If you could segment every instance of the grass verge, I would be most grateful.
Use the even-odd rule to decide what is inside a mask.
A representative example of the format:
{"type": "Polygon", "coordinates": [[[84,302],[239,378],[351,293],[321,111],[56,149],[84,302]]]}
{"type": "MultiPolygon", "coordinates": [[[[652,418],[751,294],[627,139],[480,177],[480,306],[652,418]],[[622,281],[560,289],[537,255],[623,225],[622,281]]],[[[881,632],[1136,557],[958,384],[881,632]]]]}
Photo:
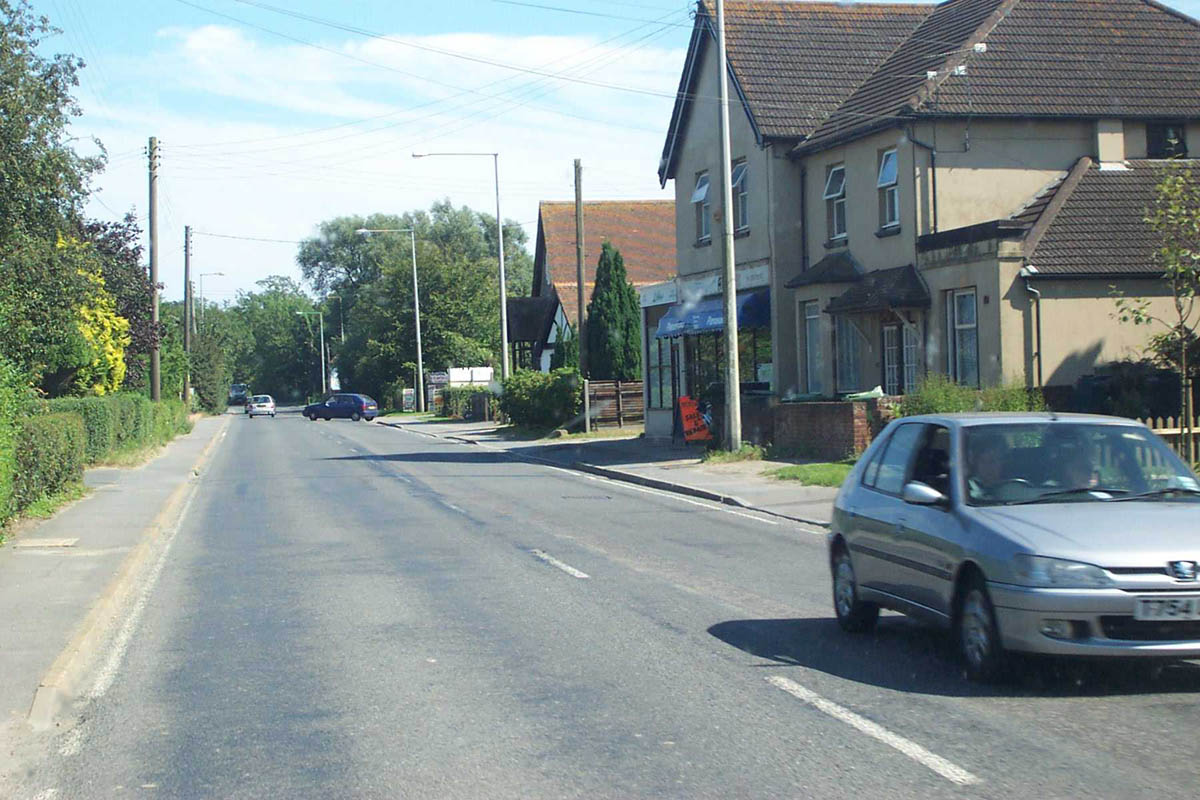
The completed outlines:
{"type": "Polygon", "coordinates": [[[701,458],[702,462],[708,464],[716,464],[763,460],[766,454],[766,448],[749,443],[743,445],[738,451],[730,451],[718,449],[710,449],[705,451],[701,458]]]}
{"type": "Polygon", "coordinates": [[[71,485],[56,493],[44,496],[29,505],[21,515],[26,518],[39,519],[46,519],[51,517],[64,506],[83,498],[87,496],[90,491],[83,483],[79,482],[71,485]]]}
{"type": "Polygon", "coordinates": [[[795,465],[767,471],[767,475],[782,480],[798,481],[803,485],[830,487],[837,487],[842,484],[854,465],[855,461],[841,461],[839,462],[821,462],[795,465]]]}

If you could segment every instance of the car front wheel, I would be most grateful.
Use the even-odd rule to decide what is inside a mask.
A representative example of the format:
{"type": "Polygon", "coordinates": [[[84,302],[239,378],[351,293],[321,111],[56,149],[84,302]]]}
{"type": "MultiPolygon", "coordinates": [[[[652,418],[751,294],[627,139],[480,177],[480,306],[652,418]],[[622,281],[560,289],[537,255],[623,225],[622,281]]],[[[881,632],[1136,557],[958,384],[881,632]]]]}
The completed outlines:
{"type": "Polygon", "coordinates": [[[866,632],[874,628],[878,618],[879,608],[876,604],[863,602],[858,595],[856,579],[850,556],[844,546],[839,546],[833,561],[833,598],[835,611],[839,625],[844,631],[854,633],[866,632]]]}
{"type": "Polygon", "coordinates": [[[361,415],[356,411],[351,413],[350,418],[353,421],[357,422],[361,420],[361,415]]]}
{"type": "Polygon", "coordinates": [[[1006,654],[1001,643],[993,606],[982,576],[975,575],[968,579],[962,592],[958,613],[957,634],[959,649],[969,679],[989,684],[1002,678],[1007,661],[1006,654]]]}

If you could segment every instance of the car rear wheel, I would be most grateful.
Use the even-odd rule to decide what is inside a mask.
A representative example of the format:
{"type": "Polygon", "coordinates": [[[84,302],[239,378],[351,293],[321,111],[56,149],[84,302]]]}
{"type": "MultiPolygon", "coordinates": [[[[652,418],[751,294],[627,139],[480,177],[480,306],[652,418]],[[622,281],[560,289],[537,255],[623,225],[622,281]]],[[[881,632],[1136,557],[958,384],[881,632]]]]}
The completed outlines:
{"type": "Polygon", "coordinates": [[[833,558],[833,598],[835,611],[839,625],[844,631],[854,633],[866,632],[874,628],[878,618],[879,608],[876,604],[863,602],[858,595],[856,579],[850,556],[844,546],[839,546],[833,558]]]}
{"type": "Polygon", "coordinates": [[[968,578],[961,593],[958,614],[957,634],[959,649],[969,680],[985,683],[995,682],[1003,677],[1007,663],[1007,657],[1000,639],[993,606],[982,576],[977,574],[968,578]]]}

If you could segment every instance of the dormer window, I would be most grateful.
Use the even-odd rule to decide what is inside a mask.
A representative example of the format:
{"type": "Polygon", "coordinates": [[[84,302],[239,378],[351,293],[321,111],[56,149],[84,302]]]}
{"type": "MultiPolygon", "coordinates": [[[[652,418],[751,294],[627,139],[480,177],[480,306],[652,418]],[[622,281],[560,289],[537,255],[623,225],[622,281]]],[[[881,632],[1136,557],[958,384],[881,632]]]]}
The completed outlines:
{"type": "Polygon", "coordinates": [[[1187,158],[1186,127],[1184,121],[1147,123],[1147,158],[1154,159],[1187,158]]]}
{"type": "Polygon", "coordinates": [[[709,197],[710,180],[708,171],[698,173],[691,201],[695,209],[696,225],[696,243],[706,243],[711,241],[710,221],[711,217],[711,207],[709,197]]]}
{"type": "Polygon", "coordinates": [[[830,240],[844,239],[847,235],[845,171],[844,165],[836,165],[829,168],[823,196],[826,201],[828,235],[830,240]]]}
{"type": "Polygon", "coordinates": [[[877,185],[879,200],[879,228],[885,229],[898,227],[900,223],[898,203],[898,173],[897,152],[894,148],[882,152],[879,157],[879,165],[877,181],[877,185]]]}

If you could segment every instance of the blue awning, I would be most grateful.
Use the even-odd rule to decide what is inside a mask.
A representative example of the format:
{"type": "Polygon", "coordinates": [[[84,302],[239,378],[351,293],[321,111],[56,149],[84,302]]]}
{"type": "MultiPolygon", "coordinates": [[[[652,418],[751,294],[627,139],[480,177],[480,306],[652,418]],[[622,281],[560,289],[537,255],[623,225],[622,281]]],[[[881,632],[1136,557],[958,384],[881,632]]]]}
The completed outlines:
{"type": "MultiPolygon", "coordinates": [[[[725,321],[723,298],[715,297],[689,303],[682,303],[672,306],[660,320],[654,337],[661,338],[723,330],[725,321]]],[[[770,327],[770,290],[765,288],[738,294],[736,298],[738,328],[770,327]]]]}

